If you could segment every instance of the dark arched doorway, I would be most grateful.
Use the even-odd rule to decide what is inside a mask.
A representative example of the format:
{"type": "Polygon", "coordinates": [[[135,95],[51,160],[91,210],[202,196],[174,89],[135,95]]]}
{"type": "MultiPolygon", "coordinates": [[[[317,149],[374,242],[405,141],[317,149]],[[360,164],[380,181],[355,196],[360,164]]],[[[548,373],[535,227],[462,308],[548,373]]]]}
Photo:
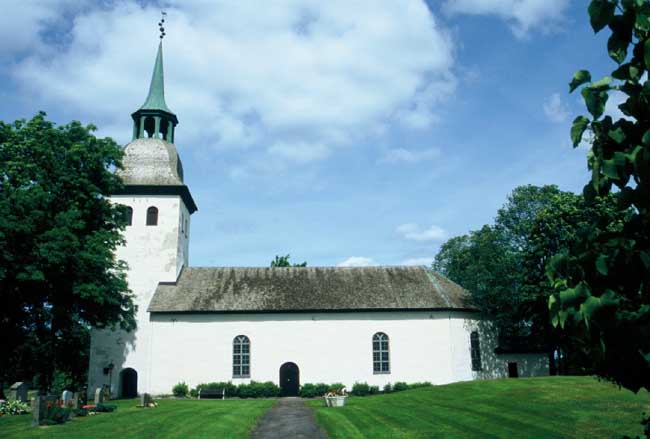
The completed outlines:
{"type": "Polygon", "coordinates": [[[125,368],[120,373],[120,394],[121,398],[134,398],[138,396],[137,387],[137,373],[134,369],[130,368],[125,368]]]}
{"type": "Polygon", "coordinates": [[[299,378],[299,369],[296,364],[291,362],[287,362],[282,365],[279,372],[280,376],[280,380],[281,396],[298,396],[300,383],[299,378]]]}

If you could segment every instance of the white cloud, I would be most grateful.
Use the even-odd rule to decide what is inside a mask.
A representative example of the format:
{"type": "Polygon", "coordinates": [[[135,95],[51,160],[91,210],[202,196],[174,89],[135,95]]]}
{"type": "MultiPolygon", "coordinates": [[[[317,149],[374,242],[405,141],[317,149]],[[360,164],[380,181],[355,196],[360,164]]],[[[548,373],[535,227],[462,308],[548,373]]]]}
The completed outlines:
{"type": "Polygon", "coordinates": [[[544,101],[543,106],[543,110],[548,119],[552,122],[557,123],[561,123],[566,121],[570,115],[568,107],[562,100],[559,93],[554,93],[544,101]]]}
{"type": "MultiPolygon", "coordinates": [[[[325,159],[333,148],[355,145],[360,138],[384,126],[397,123],[412,127],[426,127],[435,120],[434,104],[448,98],[455,88],[453,46],[450,38],[421,0],[387,2],[334,0],[326,2],[295,0],[275,1],[272,8],[262,8],[254,1],[169,0],[168,5],[167,36],[164,41],[166,92],[167,103],[179,116],[178,143],[186,145],[212,145],[218,148],[245,147],[293,164],[325,159]]],[[[145,99],[156,50],[158,7],[140,5],[134,0],[126,0],[105,5],[89,2],[71,18],[62,43],[42,40],[45,23],[32,34],[44,48],[16,64],[12,75],[23,87],[22,93],[42,108],[62,108],[79,118],[91,120],[101,127],[125,127],[118,132],[101,130],[100,134],[116,136],[118,141],[127,141],[130,128],[129,116],[145,99]]],[[[50,7],[31,22],[47,23],[56,8],[50,7]]]]}
{"type": "Polygon", "coordinates": [[[41,45],[41,36],[39,32],[45,27],[54,25],[61,21],[64,15],[76,10],[90,0],[21,0],[3,2],[0,17],[0,55],[19,54],[27,50],[39,49],[41,45]]]}
{"type": "Polygon", "coordinates": [[[443,6],[443,10],[450,14],[494,15],[508,22],[514,34],[519,38],[524,38],[531,30],[538,30],[546,32],[558,29],[565,19],[565,13],[570,1],[566,0],[446,0],[443,6]]]}
{"type": "Polygon", "coordinates": [[[424,161],[433,160],[439,157],[442,154],[438,148],[432,148],[420,150],[410,150],[403,148],[395,148],[393,149],[386,150],[380,160],[380,162],[389,163],[416,163],[424,161]]]}
{"type": "Polygon", "coordinates": [[[317,144],[310,144],[298,141],[290,143],[283,142],[279,142],[271,146],[268,151],[271,155],[291,161],[303,163],[321,159],[327,157],[329,154],[329,149],[324,145],[316,143],[317,144]]]}
{"type": "Polygon", "coordinates": [[[355,256],[352,256],[341,262],[336,265],[339,267],[359,267],[372,266],[376,266],[377,264],[372,258],[355,256]]]}
{"type": "Polygon", "coordinates": [[[422,227],[414,223],[406,223],[397,227],[396,231],[406,239],[417,241],[439,241],[445,239],[447,236],[447,232],[443,229],[435,225],[432,225],[427,228],[422,227]]]}
{"type": "Polygon", "coordinates": [[[420,257],[418,258],[413,258],[407,259],[401,262],[399,265],[412,266],[425,266],[430,267],[434,260],[434,258],[432,257],[420,257]]]}

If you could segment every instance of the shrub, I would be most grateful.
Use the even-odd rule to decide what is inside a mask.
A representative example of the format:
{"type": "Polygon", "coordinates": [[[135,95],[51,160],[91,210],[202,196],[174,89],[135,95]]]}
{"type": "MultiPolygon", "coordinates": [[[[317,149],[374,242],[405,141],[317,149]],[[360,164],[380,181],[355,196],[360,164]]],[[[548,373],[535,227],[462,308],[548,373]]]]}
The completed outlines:
{"type": "Polygon", "coordinates": [[[174,396],[179,397],[186,397],[189,391],[189,389],[186,383],[184,382],[180,382],[173,387],[172,392],[174,396]]]}
{"type": "Polygon", "coordinates": [[[385,393],[389,393],[393,392],[393,388],[392,384],[388,383],[383,388],[383,392],[385,393]]]}
{"type": "Polygon", "coordinates": [[[393,391],[395,392],[407,390],[409,389],[409,385],[407,383],[403,382],[396,382],[393,386],[393,391]]]}
{"type": "Polygon", "coordinates": [[[367,396],[370,392],[370,388],[368,384],[366,383],[361,383],[355,382],[352,388],[352,392],[351,393],[356,396],[367,396]]]}
{"type": "Polygon", "coordinates": [[[252,381],[248,384],[243,383],[236,387],[239,397],[244,398],[252,398],[271,397],[275,397],[280,395],[280,388],[272,382],[260,382],[252,381]]]}
{"type": "Polygon", "coordinates": [[[71,410],[66,408],[59,407],[58,405],[48,406],[47,412],[44,419],[42,420],[42,424],[47,425],[51,425],[62,424],[66,422],[69,418],[71,410]]]}
{"type": "Polygon", "coordinates": [[[76,409],[72,409],[72,412],[78,417],[84,417],[88,415],[88,409],[78,408],[76,409]]]}
{"type": "Polygon", "coordinates": [[[198,397],[199,391],[202,389],[225,389],[226,397],[233,397],[238,396],[238,387],[229,381],[230,382],[218,382],[204,383],[200,384],[194,389],[189,392],[192,397],[198,397]]]}
{"type": "Polygon", "coordinates": [[[28,413],[32,410],[29,404],[18,401],[9,401],[4,403],[0,404],[0,414],[5,415],[19,415],[28,413]]]}
{"type": "Polygon", "coordinates": [[[104,412],[109,413],[114,411],[118,408],[117,407],[116,405],[102,404],[97,404],[94,411],[97,412],[104,412]]]}
{"type": "Polygon", "coordinates": [[[410,384],[408,384],[409,389],[412,389],[425,387],[429,387],[433,386],[431,382],[426,381],[424,382],[418,382],[410,384]]]}
{"type": "Polygon", "coordinates": [[[379,394],[379,386],[369,386],[369,394],[372,395],[379,394]]]}

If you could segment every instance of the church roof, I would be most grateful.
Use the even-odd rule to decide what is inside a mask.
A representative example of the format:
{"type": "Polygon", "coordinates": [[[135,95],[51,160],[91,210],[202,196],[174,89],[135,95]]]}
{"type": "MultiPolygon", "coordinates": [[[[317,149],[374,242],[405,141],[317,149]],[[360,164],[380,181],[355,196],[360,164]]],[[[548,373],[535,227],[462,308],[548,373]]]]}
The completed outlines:
{"type": "Polygon", "coordinates": [[[439,274],[423,267],[295,267],[185,268],[175,283],[159,283],[147,311],[156,313],[175,312],[189,313],[196,312],[266,312],[420,310],[473,310],[466,302],[467,293],[463,288],[439,274]]]}

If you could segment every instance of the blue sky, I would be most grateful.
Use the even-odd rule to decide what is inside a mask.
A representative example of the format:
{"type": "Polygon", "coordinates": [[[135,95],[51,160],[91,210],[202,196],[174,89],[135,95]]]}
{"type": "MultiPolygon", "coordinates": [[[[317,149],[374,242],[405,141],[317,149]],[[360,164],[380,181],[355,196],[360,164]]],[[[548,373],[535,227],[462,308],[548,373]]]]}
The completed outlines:
{"type": "Polygon", "coordinates": [[[29,117],[42,109],[58,124],[76,120],[97,125],[101,136],[111,136],[123,145],[130,141],[131,115],[145,100],[157,44],[157,23],[162,6],[168,14],[164,52],[167,105],[179,116],[176,144],[183,161],[186,181],[200,210],[192,216],[190,264],[194,266],[267,266],[276,254],[290,253],[293,261],[322,266],[429,264],[445,240],[491,222],[510,191],[519,184],[558,184],[563,190],[580,191],[587,178],[585,148],[571,149],[568,135],[571,119],[585,111],[578,95],[568,95],[568,83],[575,70],[588,67],[595,78],[610,72],[614,64],[606,58],[606,34],[594,36],[588,24],[585,2],[566,0],[327,1],[286,0],[259,9],[259,2],[186,0],[159,2],[58,0],[4,0],[0,26],[0,119],[7,121],[29,117]]]}

